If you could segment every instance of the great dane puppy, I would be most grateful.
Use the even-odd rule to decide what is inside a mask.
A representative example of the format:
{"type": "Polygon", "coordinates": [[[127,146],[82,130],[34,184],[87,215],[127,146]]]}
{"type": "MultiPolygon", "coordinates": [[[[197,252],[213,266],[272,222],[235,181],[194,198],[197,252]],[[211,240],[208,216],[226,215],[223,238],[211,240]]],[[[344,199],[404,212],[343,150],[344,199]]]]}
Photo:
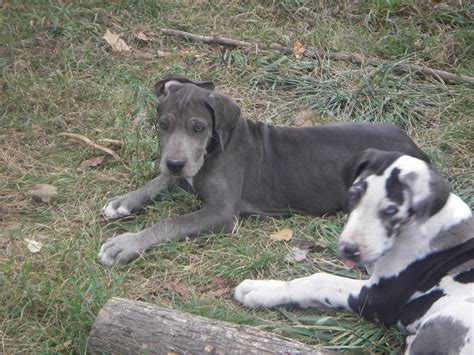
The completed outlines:
{"type": "Polygon", "coordinates": [[[172,239],[182,239],[202,233],[232,231],[237,216],[254,214],[273,215],[286,215],[294,213],[318,215],[339,210],[343,207],[345,190],[341,175],[343,165],[354,154],[370,147],[386,150],[397,150],[427,160],[426,156],[401,129],[389,124],[337,124],[303,128],[283,128],[252,121],[241,118],[239,106],[229,98],[213,91],[214,83],[194,81],[186,78],[171,76],[155,84],[155,92],[159,100],[158,111],[158,121],[161,151],[160,175],[139,189],[108,201],[102,210],[105,217],[111,219],[127,216],[147,202],[154,200],[159,193],[178,180],[196,193],[203,203],[202,209],[190,214],[166,219],[138,233],[126,233],[108,240],[100,249],[98,260],[105,265],[122,264],[127,263],[152,247],[172,239]]]}
{"type": "Polygon", "coordinates": [[[343,309],[357,313],[368,319],[389,325],[396,324],[414,335],[407,338],[407,354],[474,354],[474,220],[469,207],[457,196],[450,192],[449,186],[427,162],[399,153],[368,150],[351,161],[345,170],[345,178],[351,185],[347,199],[348,219],[338,242],[338,248],[348,264],[374,264],[373,272],[369,280],[357,280],[321,273],[287,282],[272,280],[263,281],[251,280],[243,281],[235,290],[235,299],[249,307],[261,306],[266,308],[289,304],[295,304],[301,307],[325,307],[343,309]]]}

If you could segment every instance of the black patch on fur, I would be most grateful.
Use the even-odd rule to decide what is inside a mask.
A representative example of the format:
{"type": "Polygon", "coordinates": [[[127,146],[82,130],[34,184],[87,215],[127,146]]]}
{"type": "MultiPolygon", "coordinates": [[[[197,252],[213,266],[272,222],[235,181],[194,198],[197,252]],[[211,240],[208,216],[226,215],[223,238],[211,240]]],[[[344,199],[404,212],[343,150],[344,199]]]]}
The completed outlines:
{"type": "Polygon", "coordinates": [[[358,204],[362,197],[366,191],[368,186],[367,182],[364,180],[362,180],[351,186],[346,196],[345,209],[346,212],[348,213],[354,209],[358,204]]]}
{"type": "MultiPolygon", "coordinates": [[[[399,151],[384,151],[372,148],[369,148],[357,154],[344,165],[343,170],[343,179],[348,189],[359,176],[365,177],[373,174],[380,175],[396,160],[402,156],[407,154],[399,151]]],[[[428,156],[424,153],[420,151],[419,154],[408,154],[425,162],[430,163],[428,156]]]]}
{"type": "Polygon", "coordinates": [[[413,207],[418,217],[423,218],[429,218],[434,215],[442,209],[446,203],[446,202],[449,197],[451,190],[450,186],[436,170],[430,166],[430,196],[413,207]]]}
{"type": "Polygon", "coordinates": [[[350,295],[348,302],[351,309],[355,312],[370,320],[377,319],[388,326],[396,323],[400,320],[406,309],[408,300],[416,292],[425,292],[437,285],[442,278],[451,270],[469,260],[474,259],[474,239],[470,239],[464,243],[441,251],[430,254],[423,258],[412,263],[403,271],[399,275],[387,278],[382,278],[375,284],[369,287],[363,287],[359,295],[355,297],[350,295]]]}
{"type": "Polygon", "coordinates": [[[391,237],[395,235],[402,222],[401,218],[395,217],[393,217],[393,218],[385,222],[384,223],[384,227],[387,233],[387,237],[391,237]]]}
{"type": "Polygon", "coordinates": [[[394,168],[391,172],[390,177],[386,181],[385,187],[388,199],[389,199],[401,206],[404,201],[403,190],[403,186],[399,179],[400,169],[394,168]]]}
{"type": "Polygon", "coordinates": [[[474,283],[474,269],[470,269],[472,270],[465,271],[458,274],[454,277],[454,280],[457,282],[466,284],[470,283],[474,283]]]}
{"type": "Polygon", "coordinates": [[[440,289],[436,289],[427,294],[425,294],[407,303],[404,308],[400,316],[400,322],[405,326],[412,323],[416,320],[421,318],[428,310],[437,300],[446,294],[440,289]]]}

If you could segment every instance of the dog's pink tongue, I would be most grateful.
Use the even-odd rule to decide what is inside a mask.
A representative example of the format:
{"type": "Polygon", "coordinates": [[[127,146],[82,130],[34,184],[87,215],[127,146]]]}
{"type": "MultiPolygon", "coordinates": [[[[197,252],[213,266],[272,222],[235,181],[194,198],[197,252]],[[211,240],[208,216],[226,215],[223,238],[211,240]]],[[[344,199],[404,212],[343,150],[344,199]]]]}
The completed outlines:
{"type": "Polygon", "coordinates": [[[345,259],[343,261],[345,265],[346,265],[351,268],[354,268],[357,264],[357,263],[351,260],[345,259]]]}

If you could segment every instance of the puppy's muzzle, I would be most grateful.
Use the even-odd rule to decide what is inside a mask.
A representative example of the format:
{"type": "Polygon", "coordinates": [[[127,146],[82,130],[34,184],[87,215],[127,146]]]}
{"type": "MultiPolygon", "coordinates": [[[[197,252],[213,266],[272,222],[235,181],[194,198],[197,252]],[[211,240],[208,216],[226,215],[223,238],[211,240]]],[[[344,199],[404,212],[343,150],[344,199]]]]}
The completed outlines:
{"type": "Polygon", "coordinates": [[[338,244],[338,248],[344,259],[357,263],[360,261],[361,253],[359,246],[356,244],[344,242],[339,242],[338,244]]]}

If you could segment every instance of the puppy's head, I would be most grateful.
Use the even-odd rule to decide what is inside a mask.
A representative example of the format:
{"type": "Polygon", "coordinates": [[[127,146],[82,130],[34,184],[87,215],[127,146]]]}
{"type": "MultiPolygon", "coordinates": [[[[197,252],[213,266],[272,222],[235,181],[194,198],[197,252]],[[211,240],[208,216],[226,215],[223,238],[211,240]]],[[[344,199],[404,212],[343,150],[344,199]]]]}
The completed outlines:
{"type": "Polygon", "coordinates": [[[233,101],[225,96],[213,92],[214,86],[212,82],[192,80],[184,77],[170,76],[155,84],[155,93],[159,101],[157,126],[160,137],[161,155],[160,168],[161,172],[181,177],[194,177],[204,164],[204,157],[210,148],[212,140],[217,144],[211,145],[223,149],[227,137],[227,133],[240,117],[240,109],[233,101]]]}
{"type": "Polygon", "coordinates": [[[435,214],[442,208],[450,194],[450,187],[433,168],[426,162],[398,152],[384,152],[373,149],[369,149],[359,154],[346,165],[343,173],[345,182],[350,186],[347,194],[346,209],[349,214],[348,220],[338,242],[339,249],[344,258],[351,264],[359,263],[368,264],[375,262],[392,248],[395,244],[402,228],[408,221],[416,219],[421,223],[435,214]]]}

